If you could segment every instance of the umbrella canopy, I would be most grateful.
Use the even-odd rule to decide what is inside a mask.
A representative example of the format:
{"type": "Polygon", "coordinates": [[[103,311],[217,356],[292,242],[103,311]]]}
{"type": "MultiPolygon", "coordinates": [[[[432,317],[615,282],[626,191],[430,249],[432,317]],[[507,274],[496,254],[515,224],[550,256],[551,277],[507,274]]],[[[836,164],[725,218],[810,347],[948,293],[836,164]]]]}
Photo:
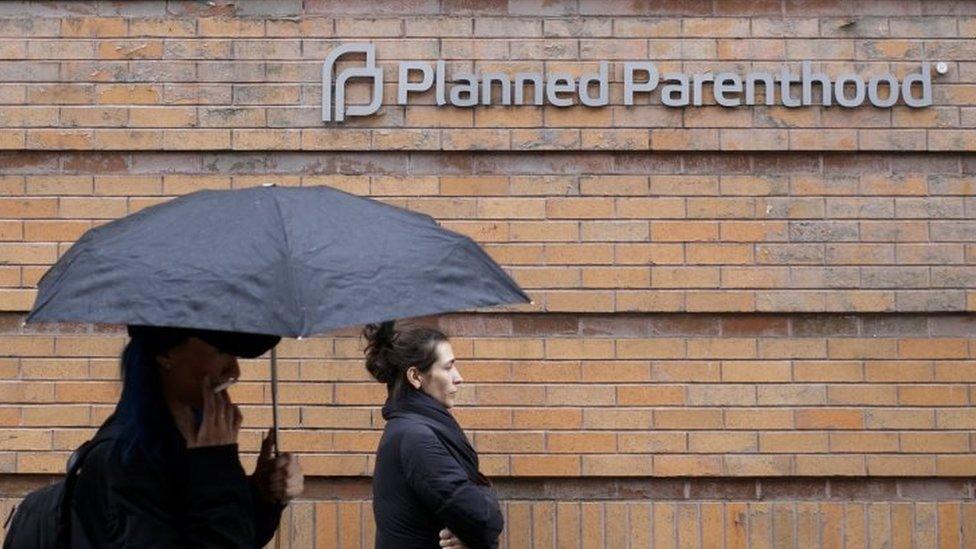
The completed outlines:
{"type": "Polygon", "coordinates": [[[27,322],[70,321],[195,328],[300,337],[354,325],[473,308],[530,301],[518,286],[471,238],[441,228],[431,217],[325,187],[294,188],[268,186],[228,191],[202,191],[180,197],[88,231],[41,279],[37,298],[27,322]]]}

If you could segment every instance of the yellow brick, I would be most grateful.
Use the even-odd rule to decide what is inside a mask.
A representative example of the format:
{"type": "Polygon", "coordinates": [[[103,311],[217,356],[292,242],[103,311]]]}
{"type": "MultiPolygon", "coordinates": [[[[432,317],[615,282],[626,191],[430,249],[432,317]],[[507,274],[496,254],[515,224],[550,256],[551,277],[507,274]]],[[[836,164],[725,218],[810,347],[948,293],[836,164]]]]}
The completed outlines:
{"type": "Polygon", "coordinates": [[[444,195],[459,196],[501,196],[506,195],[509,187],[509,181],[507,177],[501,176],[468,176],[452,177],[446,176],[440,178],[440,194],[444,195]]]}
{"type": "Polygon", "coordinates": [[[654,150],[667,151],[672,150],[676,151],[695,150],[717,150],[719,146],[719,130],[713,129],[651,129],[650,134],[650,148],[654,150]]]}
{"type": "Polygon", "coordinates": [[[441,146],[440,133],[436,130],[416,129],[384,129],[372,131],[372,145],[374,150],[438,150],[441,146]]]}
{"type": "Polygon", "coordinates": [[[157,150],[162,146],[163,140],[162,130],[154,130],[125,129],[127,130],[95,130],[93,148],[103,150],[157,150]]]}
{"type": "Polygon", "coordinates": [[[370,135],[369,130],[349,129],[302,129],[301,134],[301,149],[306,150],[368,150],[370,143],[370,135]]]}
{"type": "Polygon", "coordinates": [[[204,37],[215,37],[213,36],[238,38],[247,37],[260,37],[264,35],[264,21],[257,19],[246,19],[215,17],[205,17],[197,20],[197,32],[199,36],[204,37]]]}
{"type": "Polygon", "coordinates": [[[83,18],[74,18],[64,19],[61,21],[60,36],[65,37],[118,37],[126,35],[126,20],[122,18],[110,17],[85,17],[83,18]]]}
{"type": "Polygon", "coordinates": [[[25,406],[22,410],[22,424],[27,426],[48,427],[67,427],[88,426],[91,422],[91,405],[82,405],[44,404],[37,406],[25,406]]]}
{"type": "Polygon", "coordinates": [[[409,177],[397,176],[373,176],[371,179],[370,190],[371,195],[376,196],[397,195],[401,196],[434,195],[438,194],[439,184],[438,178],[434,176],[413,176],[409,177]]]}
{"type": "Polygon", "coordinates": [[[160,102],[162,93],[161,89],[158,85],[148,84],[101,84],[96,87],[96,97],[99,104],[119,104],[123,105],[140,104],[156,104],[160,102]]]}
{"type": "Polygon", "coordinates": [[[133,18],[128,20],[129,24],[128,33],[130,37],[164,37],[168,38],[185,37],[189,37],[195,35],[195,28],[196,20],[191,19],[155,18],[133,18]]]}
{"type": "Polygon", "coordinates": [[[163,130],[163,150],[218,150],[231,148],[231,130],[224,130],[198,129],[194,130],[163,130]]]}
{"type": "Polygon", "coordinates": [[[17,473],[28,474],[63,474],[70,452],[18,452],[16,468],[17,473]]]}
{"type": "Polygon", "coordinates": [[[510,150],[510,134],[507,130],[469,129],[467,130],[441,130],[441,137],[442,148],[446,151],[451,150],[510,150]]]}
{"type": "Polygon", "coordinates": [[[234,129],[231,136],[233,150],[296,150],[300,148],[301,137],[300,130],[273,130],[269,129],[251,130],[238,130],[234,129]]]}
{"type": "Polygon", "coordinates": [[[83,150],[92,148],[94,138],[92,130],[70,130],[66,129],[54,130],[31,129],[26,132],[26,143],[28,147],[44,150],[83,150]]]}
{"type": "Polygon", "coordinates": [[[133,107],[129,109],[128,125],[132,127],[155,127],[159,128],[172,127],[188,127],[196,125],[197,121],[196,109],[192,107],[133,107]]]}
{"type": "Polygon", "coordinates": [[[129,59],[162,59],[163,55],[163,40],[106,40],[104,41],[99,41],[97,53],[99,59],[110,59],[114,60],[129,59]]]}
{"type": "Polygon", "coordinates": [[[668,455],[656,455],[654,461],[654,475],[666,477],[677,476],[720,476],[724,467],[720,456],[668,455]]]}

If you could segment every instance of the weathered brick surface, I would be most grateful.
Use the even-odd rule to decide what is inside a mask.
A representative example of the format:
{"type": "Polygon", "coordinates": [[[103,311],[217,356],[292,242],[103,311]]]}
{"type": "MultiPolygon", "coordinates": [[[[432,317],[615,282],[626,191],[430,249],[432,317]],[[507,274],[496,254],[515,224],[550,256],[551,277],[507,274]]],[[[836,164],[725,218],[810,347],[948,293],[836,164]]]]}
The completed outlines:
{"type": "MultiPolygon", "coordinates": [[[[472,236],[533,296],[534,305],[432,318],[452,335],[464,382],[456,413],[502,493],[507,520],[502,547],[976,547],[973,487],[976,447],[976,244],[976,138],[976,6],[965,2],[901,0],[849,3],[785,0],[691,2],[383,0],[225,1],[208,2],[25,2],[0,4],[0,349],[0,492],[0,515],[15,502],[27,474],[61,472],[67,457],[112,411],[118,395],[118,355],[125,338],[114,328],[73,325],[21,327],[41,274],[86,230],[183,193],[275,183],[292,186],[327,185],[432,215],[447,228],[472,236]],[[707,85],[701,107],[666,108],[655,98],[623,106],[623,62],[653,59],[662,73],[799,69],[802,60],[831,75],[917,72],[922,61],[946,61],[949,73],[933,76],[933,107],[719,107],[707,85]],[[437,107],[433,91],[396,105],[397,62],[445,58],[449,71],[591,73],[610,61],[609,106],[437,107]],[[383,107],[376,115],[331,125],[321,123],[322,61],[337,44],[372,41],[384,73],[383,107]]],[[[280,346],[282,447],[300,453],[312,491],[286,511],[282,547],[371,547],[374,535],[367,478],[373,468],[385,390],[366,375],[354,329],[280,346]]],[[[246,418],[241,441],[248,467],[271,416],[266,359],[246,361],[244,380],[232,391],[246,418]]],[[[346,90],[352,103],[368,101],[369,87],[353,81],[346,90]]]]}
{"type": "MultiPolygon", "coordinates": [[[[457,414],[493,476],[707,476],[723,478],[761,476],[970,476],[976,473],[972,432],[976,427],[972,398],[976,395],[976,325],[966,316],[858,316],[781,314],[751,318],[699,313],[676,315],[602,315],[496,314],[486,318],[459,314],[431,320],[450,333],[464,378],[457,414]]],[[[8,317],[10,327],[2,342],[11,354],[0,379],[5,426],[11,434],[2,447],[17,457],[10,472],[29,473],[57,472],[59,456],[100,423],[117,399],[118,387],[113,366],[125,339],[114,333],[91,333],[83,326],[65,326],[51,332],[24,331],[16,317],[8,317]]],[[[284,444],[302,455],[309,475],[368,475],[382,423],[377,406],[386,397],[383,387],[369,379],[362,365],[362,343],[351,330],[337,336],[284,342],[280,348],[284,444]]],[[[244,448],[252,452],[270,419],[266,360],[245,363],[243,381],[232,390],[234,400],[245,408],[244,448]]]]}
{"type": "MultiPolygon", "coordinates": [[[[976,504],[970,500],[944,501],[832,500],[808,493],[808,501],[768,500],[725,498],[717,502],[695,498],[654,498],[654,502],[628,498],[612,501],[581,501],[570,499],[543,501],[514,497],[502,503],[507,527],[500,540],[501,548],[590,547],[742,548],[749,547],[805,548],[822,547],[912,546],[971,547],[976,541],[976,504]]],[[[268,547],[335,548],[372,547],[375,537],[371,502],[353,490],[347,497],[323,501],[297,500],[283,513],[280,539],[271,542],[268,547]]],[[[0,500],[0,511],[8,512],[17,499],[0,500]]]]}
{"type": "MultiPolygon", "coordinates": [[[[50,265],[84,229],[182,193],[207,188],[238,188],[273,181],[283,185],[330,185],[433,215],[446,226],[476,238],[533,295],[536,305],[522,309],[556,312],[834,312],[967,311],[967,291],[976,280],[972,239],[976,232],[972,194],[976,178],[964,155],[837,155],[662,153],[643,155],[623,152],[575,154],[565,153],[343,153],[296,155],[268,150],[296,147],[308,137],[289,130],[234,129],[232,139],[257,151],[246,156],[253,162],[237,163],[237,153],[156,153],[148,140],[146,153],[0,154],[4,169],[0,255],[12,276],[0,281],[12,298],[0,300],[0,308],[18,312],[35,282],[37,271],[50,265]]],[[[185,149],[209,148],[219,136],[189,133],[178,144],[185,149]]],[[[134,142],[132,135],[100,136],[97,129],[94,138],[134,142]]]]}
{"type": "MultiPolygon", "coordinates": [[[[212,148],[252,150],[254,142],[230,139],[231,129],[203,134],[216,108],[247,114],[256,125],[312,129],[322,125],[315,111],[321,97],[320,61],[339,40],[373,41],[388,84],[383,107],[377,117],[350,120],[336,132],[357,135],[364,126],[373,139],[361,149],[470,150],[487,144],[456,140],[472,134],[434,130],[431,139],[415,139],[415,130],[442,126],[492,128],[490,149],[519,150],[530,144],[521,128],[562,127],[575,137],[557,147],[584,150],[681,150],[972,151],[976,144],[964,131],[974,125],[973,15],[964,9],[932,2],[877,2],[879,14],[864,15],[856,8],[834,5],[819,7],[783,5],[776,17],[750,11],[744,3],[722,1],[713,7],[657,9],[618,1],[606,14],[594,6],[568,4],[556,10],[523,9],[526,2],[514,1],[500,9],[464,11],[460,7],[376,2],[354,11],[331,5],[319,11],[313,2],[281,12],[233,5],[186,11],[170,6],[115,14],[110,7],[46,9],[34,4],[3,14],[0,44],[0,101],[9,106],[0,126],[11,137],[0,142],[5,149],[60,149],[93,146],[82,137],[72,140],[31,138],[25,129],[39,125],[68,128],[137,125],[142,104],[157,108],[150,125],[158,129],[163,149],[180,148],[184,127],[207,136],[212,148]],[[707,86],[703,107],[680,110],[651,105],[622,106],[622,62],[652,58],[665,70],[739,70],[749,66],[777,71],[781,64],[798,73],[800,60],[813,60],[813,69],[836,76],[854,67],[865,76],[891,70],[900,76],[917,69],[922,60],[947,62],[950,71],[934,78],[933,106],[926,109],[818,106],[795,109],[762,106],[733,109],[718,108],[707,86]],[[499,70],[512,73],[529,68],[565,69],[576,75],[596,69],[599,60],[611,61],[610,106],[600,109],[537,107],[431,111],[433,91],[407,106],[395,104],[396,61],[435,58],[449,59],[451,69],[499,70]]],[[[300,147],[334,151],[339,143],[319,140],[300,147]]],[[[125,141],[102,141],[96,149],[129,150],[125,141]]],[[[349,97],[361,100],[366,88],[353,82],[349,97]]],[[[300,149],[298,143],[284,142],[270,148],[300,149]]]]}

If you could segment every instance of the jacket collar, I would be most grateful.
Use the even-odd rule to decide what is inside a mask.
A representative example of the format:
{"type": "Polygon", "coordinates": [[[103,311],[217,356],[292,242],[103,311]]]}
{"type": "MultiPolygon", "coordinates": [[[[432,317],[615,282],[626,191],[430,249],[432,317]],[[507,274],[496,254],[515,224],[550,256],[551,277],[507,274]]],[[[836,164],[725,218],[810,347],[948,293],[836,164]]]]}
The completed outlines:
{"type": "Polygon", "coordinates": [[[472,479],[480,478],[478,470],[479,461],[477,454],[454,417],[440,402],[422,391],[408,387],[399,395],[391,394],[382,409],[382,415],[385,420],[400,419],[419,421],[429,426],[451,453],[465,468],[472,479]]]}

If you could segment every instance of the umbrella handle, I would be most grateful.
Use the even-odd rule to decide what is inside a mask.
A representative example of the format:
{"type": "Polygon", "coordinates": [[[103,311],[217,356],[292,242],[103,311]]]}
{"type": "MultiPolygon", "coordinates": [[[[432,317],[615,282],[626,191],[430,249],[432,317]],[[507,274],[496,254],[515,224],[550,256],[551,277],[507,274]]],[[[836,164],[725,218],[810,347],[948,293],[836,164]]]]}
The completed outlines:
{"type": "MultiPolygon", "coordinates": [[[[272,405],[273,433],[273,455],[277,458],[279,455],[279,448],[278,437],[279,433],[278,412],[277,383],[278,379],[277,372],[277,355],[276,348],[272,347],[270,351],[271,387],[272,405]]],[[[282,533],[280,524],[274,536],[274,548],[279,549],[282,545],[282,533]]]]}
{"type": "Polygon", "coordinates": [[[273,454],[276,458],[279,454],[279,428],[277,384],[278,386],[277,363],[277,357],[276,348],[271,348],[270,353],[271,387],[272,407],[273,433],[273,454]]]}

